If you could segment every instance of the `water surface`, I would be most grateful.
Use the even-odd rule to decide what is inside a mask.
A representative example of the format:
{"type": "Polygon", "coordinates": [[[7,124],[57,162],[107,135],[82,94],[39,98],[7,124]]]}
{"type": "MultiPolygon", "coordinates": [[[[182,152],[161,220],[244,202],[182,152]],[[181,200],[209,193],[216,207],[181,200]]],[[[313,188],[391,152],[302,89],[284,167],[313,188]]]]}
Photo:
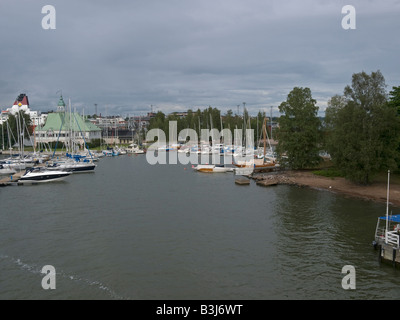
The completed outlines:
{"type": "Polygon", "coordinates": [[[385,213],[385,205],[363,200],[348,198],[328,192],[289,186],[266,187],[236,185],[232,174],[206,174],[194,172],[189,165],[148,165],[145,155],[135,156],[123,156],[101,159],[94,174],[75,174],[63,182],[28,186],[13,186],[0,189],[0,299],[234,299],[257,300],[284,299],[400,299],[400,271],[386,265],[380,265],[371,244],[374,235],[377,217],[385,213]],[[56,290],[43,290],[41,268],[45,265],[54,265],[56,273],[56,290]],[[353,265],[356,269],[356,290],[343,290],[341,283],[344,276],[341,271],[344,265],[353,265]]]}

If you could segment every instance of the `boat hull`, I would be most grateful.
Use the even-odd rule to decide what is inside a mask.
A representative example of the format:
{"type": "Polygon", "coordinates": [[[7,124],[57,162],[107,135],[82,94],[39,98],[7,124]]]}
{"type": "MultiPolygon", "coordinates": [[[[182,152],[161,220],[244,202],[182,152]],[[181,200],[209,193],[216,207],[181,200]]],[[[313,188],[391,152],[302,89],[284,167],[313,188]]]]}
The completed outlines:
{"type": "Polygon", "coordinates": [[[66,172],[63,173],[51,174],[31,175],[29,175],[21,177],[18,181],[18,183],[26,184],[35,183],[44,183],[49,182],[62,181],[72,173],[66,172]]]}
{"type": "Polygon", "coordinates": [[[48,182],[59,181],[63,180],[67,177],[72,174],[71,172],[57,171],[53,170],[49,170],[42,168],[34,168],[27,170],[27,171],[18,181],[18,183],[24,184],[33,183],[43,183],[48,182]]]}
{"type": "Polygon", "coordinates": [[[198,165],[195,169],[200,172],[211,173],[219,173],[232,172],[233,170],[233,168],[225,167],[226,166],[210,165],[198,165]]]}

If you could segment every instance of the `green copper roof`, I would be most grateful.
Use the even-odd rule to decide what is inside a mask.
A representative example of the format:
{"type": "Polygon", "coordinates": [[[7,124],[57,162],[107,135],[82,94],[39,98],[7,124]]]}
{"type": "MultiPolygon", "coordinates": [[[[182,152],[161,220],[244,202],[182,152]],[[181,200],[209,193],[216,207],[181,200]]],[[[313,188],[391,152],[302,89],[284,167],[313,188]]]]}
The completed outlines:
{"type": "Polygon", "coordinates": [[[45,125],[41,129],[37,129],[37,131],[44,131],[46,132],[50,130],[54,132],[65,131],[73,130],[77,132],[82,131],[82,132],[95,131],[100,131],[102,130],[89,121],[85,120],[77,113],[71,113],[58,112],[56,113],[49,113],[45,125]]]}

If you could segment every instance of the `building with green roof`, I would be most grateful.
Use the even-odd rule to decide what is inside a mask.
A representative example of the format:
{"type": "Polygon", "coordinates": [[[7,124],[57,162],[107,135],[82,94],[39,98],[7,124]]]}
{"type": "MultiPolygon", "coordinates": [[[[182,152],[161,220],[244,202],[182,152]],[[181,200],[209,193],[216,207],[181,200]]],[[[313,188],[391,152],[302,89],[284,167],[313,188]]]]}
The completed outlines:
{"type": "Polygon", "coordinates": [[[67,146],[73,146],[73,144],[83,146],[85,142],[87,143],[97,139],[101,139],[101,129],[77,113],[67,111],[65,107],[65,103],[61,95],[57,107],[57,112],[49,113],[45,123],[42,127],[37,127],[35,131],[35,137],[36,143],[45,143],[58,141],[63,143],[67,146]]]}

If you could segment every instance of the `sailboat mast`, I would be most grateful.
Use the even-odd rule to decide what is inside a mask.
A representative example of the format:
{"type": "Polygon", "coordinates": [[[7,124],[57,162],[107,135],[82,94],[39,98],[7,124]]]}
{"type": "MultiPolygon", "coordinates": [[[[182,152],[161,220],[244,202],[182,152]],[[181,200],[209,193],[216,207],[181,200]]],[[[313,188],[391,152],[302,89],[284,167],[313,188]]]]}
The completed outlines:
{"type": "Polygon", "coordinates": [[[264,154],[263,160],[264,158],[263,162],[265,162],[266,152],[266,118],[264,118],[263,131],[263,139],[264,151],[263,156],[264,154]]]}
{"type": "Polygon", "coordinates": [[[4,152],[4,122],[2,122],[2,149],[4,152]]]}
{"type": "Polygon", "coordinates": [[[387,194],[387,198],[386,215],[386,221],[385,238],[385,243],[388,243],[388,225],[389,207],[389,188],[390,174],[390,170],[388,170],[388,177],[387,194]]]}

